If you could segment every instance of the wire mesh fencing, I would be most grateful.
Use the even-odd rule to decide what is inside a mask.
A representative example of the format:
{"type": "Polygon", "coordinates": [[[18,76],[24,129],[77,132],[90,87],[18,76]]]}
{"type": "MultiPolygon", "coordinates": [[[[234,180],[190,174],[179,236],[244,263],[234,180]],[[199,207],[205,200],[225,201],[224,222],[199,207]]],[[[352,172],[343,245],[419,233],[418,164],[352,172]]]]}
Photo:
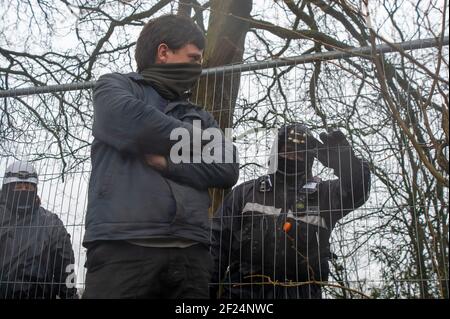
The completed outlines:
{"type": "MultiPolygon", "coordinates": [[[[313,285],[320,287],[319,295],[326,298],[448,298],[448,186],[440,182],[421,161],[420,153],[394,117],[390,102],[398,106],[397,111],[419,135],[420,149],[432,162],[437,160],[431,136],[445,141],[445,133],[441,126],[443,114],[442,94],[430,94],[431,107],[423,109],[420,103],[433,86],[433,80],[398,52],[384,56],[386,71],[391,65],[399,68],[411,83],[405,87],[395,72],[390,76],[389,101],[377,82],[376,71],[368,51],[299,57],[290,61],[260,62],[205,70],[190,100],[211,112],[221,126],[233,128],[231,135],[240,155],[240,178],[236,186],[244,183],[253,186],[243,199],[238,190],[227,197],[231,212],[228,233],[224,235],[224,217],[211,216],[212,236],[219,234],[215,254],[223,257],[213,270],[220,274],[210,282],[221,293],[242,297],[287,298],[293,290],[296,298],[309,298],[313,296],[313,285]],[[292,208],[286,187],[292,184],[295,196],[305,190],[304,205],[311,206],[307,191],[295,181],[264,179],[268,172],[272,144],[277,138],[276,129],[297,122],[304,123],[319,141],[319,133],[335,129],[341,130],[351,145],[345,152],[364,160],[371,172],[370,189],[364,191],[364,203],[358,203],[352,197],[345,214],[338,208],[339,218],[322,228],[317,222],[306,221],[301,207],[292,208]],[[311,276],[308,268],[319,262],[318,270],[329,268],[329,276],[311,276]],[[321,246],[322,233],[329,230],[331,234],[330,247],[321,246]],[[249,265],[250,270],[242,271],[244,265],[249,265]],[[271,191],[261,190],[270,184],[271,191]]],[[[41,206],[58,216],[70,237],[74,260],[73,267],[63,270],[75,275],[64,277],[64,285],[70,283],[82,294],[84,287],[86,251],[82,244],[90,173],[90,153],[93,112],[91,90],[93,82],[44,92],[21,90],[2,92],[0,168],[1,182],[7,167],[16,160],[32,161],[39,175],[38,194],[41,206]]],[[[2,251],[2,287],[20,287],[35,282],[21,265],[44,258],[49,281],[37,283],[46,286],[59,284],[52,266],[61,261],[34,246],[18,256],[7,250],[2,251]],[[19,265],[15,272],[10,271],[13,265],[19,265]]],[[[14,222],[10,212],[1,216],[1,241],[5,247],[27,248],[20,246],[34,238],[21,239],[19,247],[8,245],[19,236],[30,234],[31,224],[14,222]]],[[[320,177],[329,192],[345,196],[335,170],[315,159],[311,164],[312,177],[320,177]]],[[[419,62],[429,63],[436,51],[434,42],[418,41],[410,52],[419,62]]],[[[366,185],[365,174],[360,184],[352,183],[348,185],[351,195],[366,185]]],[[[29,293],[5,297],[47,297],[40,291],[34,290],[29,293]]],[[[214,210],[220,209],[223,191],[214,192],[213,203],[219,201],[214,210]]],[[[319,206],[316,216],[331,215],[330,210],[321,211],[319,206]]],[[[324,201],[343,201],[328,195],[324,201]]],[[[448,47],[444,46],[442,55],[448,57],[448,47]]],[[[448,145],[443,154],[448,159],[448,145]]]]}

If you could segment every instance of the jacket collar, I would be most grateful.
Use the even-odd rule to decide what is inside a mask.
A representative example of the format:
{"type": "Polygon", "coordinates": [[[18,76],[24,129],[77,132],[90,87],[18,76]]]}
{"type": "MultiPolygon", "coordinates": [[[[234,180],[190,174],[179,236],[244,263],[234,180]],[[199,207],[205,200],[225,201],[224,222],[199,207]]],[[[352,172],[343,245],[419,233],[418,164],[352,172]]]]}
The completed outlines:
{"type": "Polygon", "coordinates": [[[135,72],[132,72],[125,74],[125,76],[131,78],[133,80],[138,82],[142,81],[146,82],[145,81],[144,77],[140,74],[135,72]]]}

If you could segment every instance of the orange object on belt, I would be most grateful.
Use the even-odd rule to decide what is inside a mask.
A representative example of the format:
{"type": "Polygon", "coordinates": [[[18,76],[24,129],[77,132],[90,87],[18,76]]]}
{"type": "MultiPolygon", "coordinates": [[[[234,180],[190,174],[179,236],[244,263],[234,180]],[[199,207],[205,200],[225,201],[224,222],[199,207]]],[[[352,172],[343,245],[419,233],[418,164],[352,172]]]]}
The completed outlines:
{"type": "Polygon", "coordinates": [[[283,229],[285,232],[289,232],[292,227],[292,224],[289,222],[285,222],[283,226],[283,229]]]}

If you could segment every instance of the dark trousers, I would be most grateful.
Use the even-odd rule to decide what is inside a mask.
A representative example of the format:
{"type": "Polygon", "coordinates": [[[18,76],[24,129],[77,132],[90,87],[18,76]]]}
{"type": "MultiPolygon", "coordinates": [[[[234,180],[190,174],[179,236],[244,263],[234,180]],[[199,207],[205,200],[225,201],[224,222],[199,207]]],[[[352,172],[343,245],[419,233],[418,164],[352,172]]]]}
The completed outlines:
{"type": "Polygon", "coordinates": [[[111,298],[115,299],[158,298],[167,299],[190,298],[209,298],[208,284],[210,280],[211,267],[212,263],[209,251],[206,246],[199,244],[186,248],[161,248],[143,247],[120,241],[115,241],[97,243],[88,249],[87,256],[87,263],[86,284],[83,299],[89,299],[94,298],[98,299],[111,298]]]}

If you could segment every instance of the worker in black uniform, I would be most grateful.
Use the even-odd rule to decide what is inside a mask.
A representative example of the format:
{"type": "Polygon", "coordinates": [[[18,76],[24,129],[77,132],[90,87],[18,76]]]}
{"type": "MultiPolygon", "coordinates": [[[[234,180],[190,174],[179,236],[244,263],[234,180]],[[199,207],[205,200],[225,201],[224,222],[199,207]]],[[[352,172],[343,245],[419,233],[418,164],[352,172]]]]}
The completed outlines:
{"type": "Polygon", "coordinates": [[[329,240],[333,229],[339,220],[362,205],[367,201],[370,187],[370,172],[366,162],[356,157],[344,134],[338,130],[320,134],[321,143],[311,133],[305,125],[295,124],[280,128],[272,148],[268,174],[239,185],[228,195],[214,217],[212,231],[212,251],[215,263],[210,292],[212,298],[265,298],[272,299],[321,298],[321,286],[328,280],[329,268],[328,262],[331,256],[329,240]],[[333,170],[338,179],[324,181],[312,175],[312,167],[315,159],[333,170]]]}
{"type": "Polygon", "coordinates": [[[78,294],[75,285],[76,280],[74,270],[75,266],[74,253],[72,248],[70,236],[60,218],[55,214],[43,208],[37,194],[38,178],[37,171],[31,163],[23,161],[17,161],[7,167],[3,180],[0,195],[0,299],[78,299],[78,294]]]}

